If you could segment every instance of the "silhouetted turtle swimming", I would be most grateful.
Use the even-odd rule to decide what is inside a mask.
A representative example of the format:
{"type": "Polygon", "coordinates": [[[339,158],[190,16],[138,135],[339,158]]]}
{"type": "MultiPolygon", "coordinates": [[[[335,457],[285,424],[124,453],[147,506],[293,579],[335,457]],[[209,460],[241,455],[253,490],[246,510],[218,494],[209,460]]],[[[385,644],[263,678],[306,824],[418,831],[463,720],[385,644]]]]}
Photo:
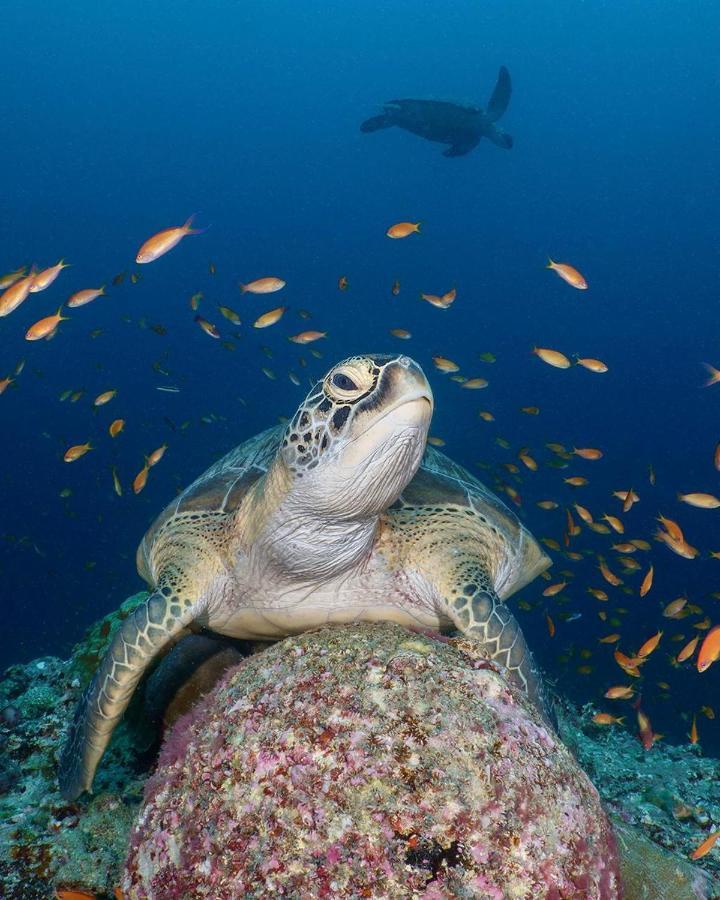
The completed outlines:
{"type": "Polygon", "coordinates": [[[522,633],[503,600],[537,576],[550,562],[537,543],[506,506],[463,468],[425,444],[433,409],[432,391],[421,368],[406,355],[355,356],[336,365],[312,389],[287,426],[277,426],[243,443],[201,476],[163,511],[145,536],[138,551],[138,570],[154,590],[121,626],[80,703],[61,757],[59,779],[63,796],[73,798],[90,788],[98,762],[142,675],[155,656],[191,622],[229,637],[272,640],[330,623],[387,620],[418,628],[458,629],[481,643],[485,655],[505,665],[511,678],[538,701],[542,701],[541,684],[522,633]]]}
{"type": "Polygon", "coordinates": [[[486,109],[443,101],[407,99],[389,101],[384,108],[384,112],[363,122],[360,131],[370,132],[395,126],[411,132],[428,140],[450,145],[443,155],[451,157],[465,155],[475,147],[483,137],[506,150],[512,147],[513,139],[496,124],[508,107],[511,95],[511,79],[508,71],[504,66],[499,69],[498,79],[486,109]]]}

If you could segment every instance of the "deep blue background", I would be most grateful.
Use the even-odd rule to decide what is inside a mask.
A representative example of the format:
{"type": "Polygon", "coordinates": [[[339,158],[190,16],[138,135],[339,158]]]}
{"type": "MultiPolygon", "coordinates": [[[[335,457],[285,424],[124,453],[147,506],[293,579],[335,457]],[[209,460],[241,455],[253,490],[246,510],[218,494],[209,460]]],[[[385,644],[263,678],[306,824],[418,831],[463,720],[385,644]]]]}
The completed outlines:
{"type": "MultiPolygon", "coordinates": [[[[720,564],[706,554],[720,548],[720,512],[693,510],[676,502],[676,491],[720,491],[711,453],[720,436],[720,386],[703,390],[703,360],[720,365],[718,322],[719,97],[716,46],[720,12],[716,2],[454,2],[203,2],[50,5],[26,0],[6,4],[3,11],[0,270],[65,258],[73,264],[52,287],[0,322],[0,377],[27,358],[19,383],[0,398],[4,461],[0,473],[0,595],[3,613],[0,665],[68,650],[87,625],[141,585],[134,570],[134,550],[148,523],[175,492],[236,443],[293,411],[313,376],[346,354],[403,347],[428,369],[438,401],[433,431],[447,440],[447,452],[466,464],[511,462],[525,445],[543,462],[545,441],[603,448],[604,460],[523,474],[521,514],[538,536],[561,537],[564,513],[537,510],[538,498],[583,503],[599,515],[620,510],[610,491],[634,486],[643,499],[626,517],[629,537],[650,537],[658,510],[679,520],[704,558],[689,563],[654,543],[655,587],[645,600],[612,590],[608,612],[625,607],[622,648],[630,653],[662,623],[666,638],[645,668],[644,700],[660,732],[681,740],[688,714],[717,693],[719,672],[673,671],[667,660],[682,644],[667,640],[707,614],[719,621],[720,564]],[[392,97],[417,96],[486,103],[501,63],[511,71],[515,94],[502,124],[516,139],[510,153],[484,142],[464,159],[444,159],[440,147],[396,130],[361,135],[358,124],[392,97]],[[79,288],[105,283],[131,265],[141,241],[161,228],[180,223],[194,210],[209,233],[192,239],[92,305],[72,312],[54,342],[24,343],[24,329],[79,288]],[[605,376],[547,368],[530,354],[534,344],[601,358],[611,367],[605,376]],[[485,393],[464,391],[431,368],[435,352],[457,359],[464,374],[491,380],[485,393]],[[200,311],[238,345],[231,353],[194,325],[187,298],[200,289],[207,295],[200,311]],[[289,284],[281,296],[240,298],[236,284],[264,274],[280,274],[289,284]],[[577,264],[591,284],[587,293],[575,292],[543,267],[548,255],[577,264]],[[165,441],[170,448],[138,498],[127,490],[145,454],[165,441]],[[320,362],[285,337],[308,326],[330,331],[320,362]],[[677,623],[660,618],[660,608],[684,590],[704,612],[677,623]],[[291,306],[283,322],[262,333],[247,325],[277,300],[291,306]],[[385,228],[404,219],[423,221],[422,234],[403,241],[387,241],[385,228]],[[420,302],[418,291],[439,293],[457,286],[456,304],[446,313],[420,302]],[[61,460],[65,448],[90,438],[98,448],[71,467],[61,460]],[[216,302],[236,308],[244,321],[239,331],[216,312],[216,302]],[[106,427],[116,415],[127,419],[126,433],[112,443],[106,427]],[[575,493],[561,482],[568,474],[586,474],[591,484],[575,493]],[[96,413],[91,399],[110,387],[119,397],[96,413]],[[112,491],[111,465],[117,465],[127,493],[120,499],[112,491]],[[414,338],[405,344],[387,335],[389,327],[408,327],[414,338]],[[672,683],[670,705],[658,699],[657,679],[672,683]],[[57,399],[68,388],[87,391],[75,405],[57,399]],[[139,325],[141,318],[168,328],[165,337],[139,325]],[[155,391],[163,382],[180,386],[179,395],[155,391]],[[286,378],[290,368],[304,376],[301,389],[286,378]],[[479,362],[479,351],[495,352],[496,365],[479,362]],[[538,418],[519,413],[522,405],[539,405],[538,418]],[[494,411],[495,424],[478,419],[479,408],[494,411]],[[165,378],[150,367],[158,359],[172,374],[165,378]],[[344,273],[351,290],[340,294],[335,283],[344,273]],[[655,490],[646,481],[651,462],[658,474],[655,490]],[[399,298],[389,293],[395,277],[403,284],[399,298]]],[[[615,629],[600,624],[587,585],[605,587],[592,560],[580,567],[558,558],[555,567],[578,570],[566,609],[583,617],[565,625],[558,600],[538,601],[543,581],[522,592],[537,609],[519,616],[546,669],[578,700],[598,699],[608,684],[625,680],[597,636],[615,629]],[[558,632],[551,642],[542,613],[555,616],[558,632]],[[569,645],[574,654],[564,666],[556,659],[569,645]],[[575,673],[583,662],[596,667],[589,677],[575,673]]],[[[584,533],[576,545],[610,553],[610,539],[584,533]]],[[[720,729],[702,718],[701,737],[710,742],[720,729]]]]}

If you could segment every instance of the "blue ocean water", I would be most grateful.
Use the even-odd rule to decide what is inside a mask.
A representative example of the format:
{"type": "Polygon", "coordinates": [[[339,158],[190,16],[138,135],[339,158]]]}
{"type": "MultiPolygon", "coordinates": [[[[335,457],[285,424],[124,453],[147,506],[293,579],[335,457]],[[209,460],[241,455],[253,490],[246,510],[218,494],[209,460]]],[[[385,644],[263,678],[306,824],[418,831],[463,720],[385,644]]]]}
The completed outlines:
{"type": "MultiPolygon", "coordinates": [[[[293,412],[313,378],[347,354],[403,349],[425,367],[437,399],[432,433],[444,439],[447,452],[493,486],[509,484],[522,495],[519,514],[536,535],[562,541],[565,507],[576,503],[624,518],[627,536],[652,542],[639,574],[623,576],[632,594],[608,587],[597,570],[598,551],[619,571],[611,544],[625,538],[582,532],[571,548],[594,553],[580,565],[554,552],[555,569],[577,572],[562,598],[542,598],[543,580],[522,591],[529,612],[512,603],[542,664],[564,694],[611,711],[603,690],[626,679],[598,637],[617,630],[628,655],[660,627],[664,640],[643,669],[642,703],[665,738],[684,741],[691,715],[717,695],[718,673],[669,662],[705,619],[719,621],[720,562],[708,554],[720,548],[720,512],[680,505],[677,491],[720,492],[712,451],[720,438],[720,385],[703,389],[705,361],[720,367],[718,332],[718,81],[715,48],[720,18],[718,4],[576,2],[492,4],[355,0],[341,4],[229,2],[49,6],[32,0],[4,6],[1,220],[0,270],[67,259],[72,265],[47,292],[35,294],[0,324],[0,378],[25,358],[26,368],[0,399],[4,454],[0,482],[0,591],[3,613],[0,667],[47,653],[66,654],[87,625],[141,586],[134,564],[135,547],[152,519],[176,492],[232,446],[293,412]],[[396,129],[362,135],[358,125],[394,97],[434,97],[484,105],[502,65],[508,66],[515,90],[501,125],[515,137],[510,152],[486,142],[459,159],[443,158],[442,147],[396,129]],[[193,214],[208,229],[149,266],[134,266],[136,250],[148,236],[193,214]],[[72,312],[54,340],[26,343],[25,330],[80,288],[108,284],[107,296],[72,312]],[[546,367],[531,352],[535,344],[606,361],[606,375],[546,367]],[[651,539],[659,512],[679,521],[700,558],[683,560],[651,539]],[[603,448],[604,459],[553,469],[545,442],[603,448]],[[488,378],[486,391],[465,391],[431,364],[437,353],[457,361],[464,376],[488,378]],[[548,255],[577,266],[589,280],[588,292],[575,291],[544,268],[548,255]],[[288,281],[280,296],[240,296],[238,283],[271,273],[288,281]],[[129,487],[148,453],[165,442],[169,450],[138,497],[129,487]],[[211,339],[195,325],[188,297],[203,291],[200,310],[236,348],[211,339]],[[286,339],[306,327],[327,330],[319,359],[286,339]],[[662,618],[662,607],[684,592],[700,611],[676,621],[662,618]],[[278,300],[289,307],[281,323],[261,332],[249,326],[278,300]],[[385,238],[386,227],[401,220],[422,221],[421,233],[399,242],[385,238]],[[453,286],[458,298],[446,312],[421,302],[419,292],[442,293],[453,286]],[[633,487],[642,499],[626,516],[611,491],[633,487]],[[62,462],[67,447],[90,440],[95,449],[73,465],[62,462]],[[637,587],[650,560],[656,568],[653,590],[640,600],[637,587]],[[243,323],[235,328],[216,310],[219,303],[237,310],[243,323]],[[106,429],[116,416],[127,420],[125,432],[113,442],[106,429]],[[527,446],[540,465],[530,473],[516,457],[527,446]],[[110,388],[119,394],[97,411],[92,398],[110,388]],[[599,604],[586,587],[606,588],[611,600],[599,604]],[[584,475],[590,484],[573,490],[562,478],[584,475]],[[413,337],[404,343],[387,332],[405,327],[413,337]],[[535,505],[548,497],[561,505],[548,513],[535,505]],[[125,489],[121,498],[113,491],[113,465],[125,489]],[[76,403],[58,397],[70,389],[85,392],[76,403]],[[521,406],[539,406],[539,416],[523,415],[521,406]],[[550,638],[545,613],[557,626],[550,638]]],[[[699,725],[704,746],[720,748],[720,727],[702,716],[699,725]]]]}

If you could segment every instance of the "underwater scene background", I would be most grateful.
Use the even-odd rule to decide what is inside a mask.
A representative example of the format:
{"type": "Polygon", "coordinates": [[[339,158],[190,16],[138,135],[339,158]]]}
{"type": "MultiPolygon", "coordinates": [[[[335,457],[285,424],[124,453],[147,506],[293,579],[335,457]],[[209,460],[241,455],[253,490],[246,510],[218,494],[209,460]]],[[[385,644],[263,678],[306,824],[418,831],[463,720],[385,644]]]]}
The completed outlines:
{"type": "Polygon", "coordinates": [[[511,505],[537,537],[558,542],[550,581],[537,580],[509,601],[544,669],[561,694],[636,722],[630,704],[602,698],[609,686],[628,683],[612,652],[631,654],[660,629],[664,636],[633,682],[655,731],[671,742],[687,742],[693,714],[703,750],[720,753],[720,723],[713,718],[720,670],[675,662],[682,646],[720,621],[720,511],[681,504],[678,492],[720,493],[713,453],[720,438],[720,385],[708,386],[703,362],[719,367],[717,262],[718,146],[717,4],[404,2],[242,3],[7,4],[4,9],[3,97],[1,270],[70,262],[52,286],[0,321],[0,375],[15,378],[0,397],[4,463],[0,477],[0,591],[3,614],[0,667],[47,654],[65,656],[86,627],[140,587],[133,556],[146,527],[175,493],[236,444],[294,412],[312,381],[345,355],[403,350],[424,366],[436,396],[432,436],[511,505]],[[485,141],[465,157],[445,159],[441,147],[395,128],[365,135],[358,126],[394,97],[446,98],[484,106],[503,64],[511,74],[514,92],[501,126],[515,138],[509,152],[485,141]],[[193,211],[204,234],[190,237],[149,267],[133,263],[140,244],[159,229],[182,224],[193,211]],[[68,310],[54,340],[27,343],[23,334],[77,290],[102,285],[107,292],[86,307],[68,310]],[[536,346],[603,360],[608,373],[548,367],[531,352],[536,346]],[[654,539],[659,513],[679,523],[698,557],[685,560],[654,539]],[[578,517],[574,504],[622,519],[626,533],[595,533],[578,517]],[[544,268],[549,257],[574,264],[589,282],[581,293],[544,268]],[[287,287],[271,297],[240,293],[239,284],[267,274],[283,278],[287,287]],[[456,361],[462,376],[489,381],[483,390],[466,390],[433,365],[433,355],[456,361]],[[137,496],[131,486],[149,453],[165,443],[168,451],[137,496]],[[565,459],[546,444],[602,449],[600,460],[565,459]],[[261,331],[251,326],[258,316],[281,303],[288,308],[279,323],[261,331]],[[385,230],[397,221],[421,222],[420,233],[389,241],[385,230]],[[456,288],[457,298],[440,310],[419,297],[456,288]],[[311,327],[328,335],[305,348],[287,338],[311,327]],[[90,441],[93,449],[71,465],[62,460],[68,447],[90,441]],[[633,489],[641,499],[626,512],[613,492],[633,489]],[[611,547],[633,538],[652,546],[629,555],[611,547]],[[612,587],[598,571],[599,554],[624,584],[612,587]],[[194,322],[197,313],[214,324],[222,337],[215,341],[194,322]],[[662,616],[669,602],[687,596],[680,618],[662,616]],[[564,544],[567,508],[582,531],[564,544]],[[644,598],[638,590],[651,563],[655,582],[644,598]],[[107,431],[115,417],[127,422],[114,440],[107,431]],[[92,402],[107,389],[118,394],[103,407],[92,402]],[[224,318],[217,305],[236,311],[240,326],[224,318]],[[538,464],[535,472],[517,457],[522,448],[538,464]],[[544,589],[563,580],[567,588],[545,598],[544,589]],[[579,488],[563,479],[588,478],[579,488]],[[635,572],[619,556],[639,562],[635,572]]]}

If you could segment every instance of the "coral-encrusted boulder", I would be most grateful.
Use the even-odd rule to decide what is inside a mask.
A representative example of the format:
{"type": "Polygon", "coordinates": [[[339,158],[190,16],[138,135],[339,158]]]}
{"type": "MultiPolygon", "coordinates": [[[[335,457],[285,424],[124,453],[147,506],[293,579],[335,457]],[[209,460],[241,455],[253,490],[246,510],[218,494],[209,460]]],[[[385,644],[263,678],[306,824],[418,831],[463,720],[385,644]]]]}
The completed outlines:
{"type": "Polygon", "coordinates": [[[126,898],[234,900],[241,897],[342,898],[608,898],[620,896],[616,851],[611,829],[595,789],[564,746],[494,667],[478,658],[467,640],[453,641],[412,633],[390,623],[325,629],[283,641],[235,667],[201,705],[178,722],[167,741],[132,835],[123,884],[126,898]]]}

